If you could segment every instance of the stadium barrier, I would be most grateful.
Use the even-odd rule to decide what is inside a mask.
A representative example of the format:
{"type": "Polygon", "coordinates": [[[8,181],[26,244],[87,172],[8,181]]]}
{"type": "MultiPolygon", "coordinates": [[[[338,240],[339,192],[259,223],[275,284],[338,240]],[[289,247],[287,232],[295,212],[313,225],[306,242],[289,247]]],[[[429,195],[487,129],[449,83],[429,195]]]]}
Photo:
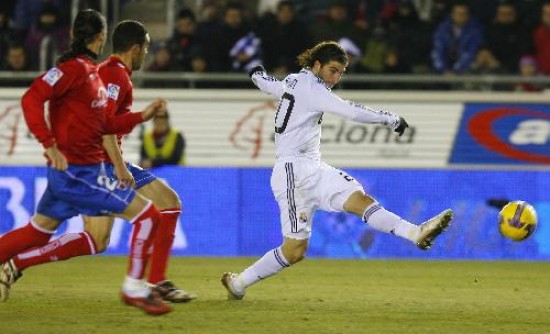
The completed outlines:
{"type": "MultiPolygon", "coordinates": [[[[390,235],[375,233],[358,219],[349,215],[330,213],[317,213],[309,255],[327,257],[383,258],[402,257],[460,259],[518,259],[541,260],[550,259],[549,229],[550,213],[550,106],[546,95],[507,94],[399,92],[344,92],[341,96],[370,106],[396,111],[410,120],[412,132],[400,138],[382,127],[352,123],[327,115],[323,117],[323,157],[328,163],[345,169],[356,178],[387,208],[414,222],[420,222],[449,206],[457,212],[454,224],[429,253],[421,252],[413,246],[390,235]],[[539,228],[529,240],[517,244],[502,238],[497,230],[497,210],[486,205],[486,200],[493,197],[528,200],[539,212],[539,228]]],[[[269,186],[270,168],[273,163],[273,101],[256,91],[137,90],[134,109],[139,110],[152,98],[159,96],[168,99],[172,124],[183,131],[187,140],[187,167],[167,167],[154,171],[177,190],[184,202],[184,212],[177,230],[174,253],[178,255],[201,255],[218,256],[259,255],[280,242],[279,212],[269,186]]],[[[0,153],[3,165],[0,169],[0,234],[27,222],[46,184],[41,148],[27,132],[18,103],[22,90],[8,89],[0,92],[0,153]]],[[[117,219],[107,254],[127,254],[130,225],[117,219]]],[[[127,138],[124,150],[128,160],[136,162],[139,130],[127,138]]],[[[82,229],[80,220],[75,217],[57,233],[82,229]]]]}

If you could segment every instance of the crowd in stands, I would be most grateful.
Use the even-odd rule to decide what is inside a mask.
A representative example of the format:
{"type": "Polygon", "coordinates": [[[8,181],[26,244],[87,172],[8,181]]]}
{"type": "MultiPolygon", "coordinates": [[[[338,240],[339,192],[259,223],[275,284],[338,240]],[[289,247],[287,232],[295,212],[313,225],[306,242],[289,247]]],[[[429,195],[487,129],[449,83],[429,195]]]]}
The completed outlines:
{"type": "MultiPolygon", "coordinates": [[[[438,73],[449,76],[467,74],[504,74],[534,76],[550,74],[550,0],[461,0],[286,0],[228,1],[204,0],[196,11],[183,7],[177,13],[174,32],[167,39],[153,43],[151,60],[146,71],[243,72],[261,63],[272,73],[279,75],[298,70],[295,55],[322,40],[336,40],[343,46],[350,56],[348,73],[403,74],[417,74],[438,73]]],[[[40,69],[37,47],[45,38],[49,38],[51,49],[61,50],[67,47],[68,39],[66,0],[5,0],[7,5],[0,6],[0,69],[11,71],[40,69]]],[[[541,86],[521,84],[513,88],[519,90],[541,90],[541,86]]]]}

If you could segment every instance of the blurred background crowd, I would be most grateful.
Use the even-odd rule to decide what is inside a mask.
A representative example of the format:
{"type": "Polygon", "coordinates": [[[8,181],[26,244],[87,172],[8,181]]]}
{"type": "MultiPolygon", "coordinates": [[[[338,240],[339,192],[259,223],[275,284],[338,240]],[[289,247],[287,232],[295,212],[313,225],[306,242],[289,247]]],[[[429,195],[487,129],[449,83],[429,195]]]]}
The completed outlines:
{"type": "MultiPolygon", "coordinates": [[[[225,1],[198,1],[176,1],[172,31],[155,35],[145,70],[152,72],[244,72],[260,63],[269,71],[279,76],[298,70],[295,57],[305,49],[322,40],[336,40],[343,46],[350,56],[349,73],[378,74],[437,74],[452,76],[469,74],[539,76],[550,75],[550,0],[464,0],[460,1],[440,0],[281,0],[225,1]]],[[[45,70],[53,64],[57,55],[67,48],[69,41],[70,1],[56,0],[3,0],[0,4],[0,70],[5,71],[28,71],[45,70]]],[[[506,90],[539,91],[545,89],[544,85],[525,82],[499,87],[506,90]]],[[[126,0],[121,2],[121,7],[139,4],[139,0],[126,0]]],[[[87,1],[90,7],[99,6],[93,1],[87,1]]],[[[468,87],[474,89],[485,89],[488,87],[468,87]]],[[[488,89],[500,89],[493,85],[488,89]]]]}

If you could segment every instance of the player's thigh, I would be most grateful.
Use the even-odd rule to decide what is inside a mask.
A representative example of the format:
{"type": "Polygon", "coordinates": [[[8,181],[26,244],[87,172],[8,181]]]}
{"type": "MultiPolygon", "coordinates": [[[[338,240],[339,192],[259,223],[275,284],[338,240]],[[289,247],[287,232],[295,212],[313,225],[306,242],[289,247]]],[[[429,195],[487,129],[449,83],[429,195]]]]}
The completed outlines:
{"type": "Polygon", "coordinates": [[[313,217],[318,204],[317,198],[313,190],[315,181],[311,176],[315,174],[310,167],[299,164],[286,163],[275,166],[271,180],[272,190],[279,206],[282,231],[283,237],[299,240],[309,239],[311,235],[313,217]]]}
{"type": "Polygon", "coordinates": [[[110,235],[113,225],[114,221],[114,217],[106,216],[82,216],[84,223],[84,230],[89,233],[94,240],[96,244],[98,253],[104,251],[107,247],[109,243],[110,235]]]}
{"type": "Polygon", "coordinates": [[[320,195],[319,204],[319,208],[325,211],[333,211],[340,212],[344,211],[344,205],[352,195],[356,196],[358,192],[364,195],[364,191],[362,185],[346,172],[323,163],[320,169],[320,181],[318,185],[317,191],[320,195]]]}
{"type": "Polygon", "coordinates": [[[182,207],[181,206],[179,198],[176,192],[163,181],[158,179],[156,179],[151,182],[138,189],[137,188],[138,193],[149,199],[153,201],[153,202],[159,210],[178,208],[182,207]]]}

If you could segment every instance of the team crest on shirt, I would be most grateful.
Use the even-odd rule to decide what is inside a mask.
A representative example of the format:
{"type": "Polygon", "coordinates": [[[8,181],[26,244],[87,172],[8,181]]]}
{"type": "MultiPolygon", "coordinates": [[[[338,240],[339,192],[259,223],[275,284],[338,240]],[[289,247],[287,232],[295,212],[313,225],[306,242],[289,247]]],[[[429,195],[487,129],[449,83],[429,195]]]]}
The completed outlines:
{"type": "Polygon", "coordinates": [[[109,83],[107,87],[108,93],[108,98],[113,99],[111,100],[117,101],[119,96],[120,88],[120,86],[113,84],[109,83]]]}
{"type": "Polygon", "coordinates": [[[63,75],[62,71],[55,67],[53,68],[52,68],[43,76],[42,80],[46,82],[49,85],[53,87],[63,75]]]}

